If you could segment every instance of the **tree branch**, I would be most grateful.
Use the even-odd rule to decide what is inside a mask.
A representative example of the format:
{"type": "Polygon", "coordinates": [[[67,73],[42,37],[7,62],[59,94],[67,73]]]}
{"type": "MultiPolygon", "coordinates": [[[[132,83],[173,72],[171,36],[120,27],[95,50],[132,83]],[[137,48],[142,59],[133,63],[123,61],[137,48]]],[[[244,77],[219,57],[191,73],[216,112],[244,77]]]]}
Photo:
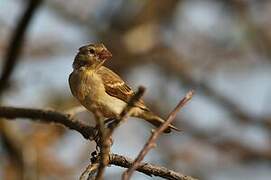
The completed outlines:
{"type": "Polygon", "coordinates": [[[154,131],[143,148],[140,152],[139,154],[136,158],[131,167],[124,172],[122,178],[124,179],[122,180],[127,180],[131,178],[132,173],[137,169],[141,162],[149,151],[156,146],[156,144],[155,142],[163,131],[166,129],[175,118],[177,114],[178,111],[191,99],[193,95],[193,91],[191,89],[186,95],[178,104],[174,109],[169,115],[167,118],[167,119],[159,128],[154,131]]]}
{"type": "MultiPolygon", "coordinates": [[[[168,169],[165,167],[155,165],[148,163],[139,163],[138,167],[137,167],[136,171],[143,173],[149,176],[158,176],[166,179],[173,180],[196,180],[196,179],[190,176],[187,176],[168,169]]],[[[126,168],[130,168],[132,166],[133,160],[129,158],[120,155],[114,154],[110,154],[109,163],[109,164],[118,166],[126,168]]]]}
{"type": "Polygon", "coordinates": [[[75,130],[79,132],[83,135],[84,138],[92,140],[95,136],[95,128],[90,126],[86,125],[79,121],[74,119],[70,114],[66,114],[59,112],[51,110],[36,109],[26,108],[18,108],[14,107],[0,106],[0,117],[5,118],[11,119],[18,118],[28,118],[33,120],[37,120],[39,119],[40,121],[49,123],[52,122],[56,123],[61,124],[73,130],[75,130]]]}
{"type": "MultiPolygon", "coordinates": [[[[84,138],[89,139],[93,139],[95,135],[94,127],[89,126],[84,124],[83,123],[72,118],[71,115],[51,110],[34,109],[28,108],[18,108],[14,107],[0,106],[0,121],[2,117],[3,118],[11,119],[18,118],[28,118],[32,120],[39,119],[43,122],[49,123],[52,122],[58,123],[63,125],[82,134],[84,138]]],[[[194,180],[194,178],[187,176],[181,174],[168,169],[164,167],[154,165],[146,163],[140,163],[136,171],[138,171],[150,176],[152,175],[162,177],[167,179],[190,180],[194,180]]],[[[131,167],[132,163],[131,159],[115,154],[110,154],[108,163],[114,165],[122,167],[127,168],[131,167]]]]}

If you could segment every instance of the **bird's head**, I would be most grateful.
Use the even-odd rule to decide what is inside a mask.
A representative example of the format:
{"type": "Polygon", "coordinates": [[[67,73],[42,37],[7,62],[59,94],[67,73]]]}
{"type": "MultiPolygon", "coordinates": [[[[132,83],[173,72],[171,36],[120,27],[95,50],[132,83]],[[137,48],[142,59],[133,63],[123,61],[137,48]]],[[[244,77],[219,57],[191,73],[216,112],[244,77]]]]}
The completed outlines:
{"type": "Polygon", "coordinates": [[[101,43],[96,43],[98,44],[91,44],[80,47],[78,52],[73,63],[73,67],[74,69],[78,69],[81,67],[90,67],[95,69],[100,67],[104,62],[112,57],[112,55],[110,51],[101,43]]]}

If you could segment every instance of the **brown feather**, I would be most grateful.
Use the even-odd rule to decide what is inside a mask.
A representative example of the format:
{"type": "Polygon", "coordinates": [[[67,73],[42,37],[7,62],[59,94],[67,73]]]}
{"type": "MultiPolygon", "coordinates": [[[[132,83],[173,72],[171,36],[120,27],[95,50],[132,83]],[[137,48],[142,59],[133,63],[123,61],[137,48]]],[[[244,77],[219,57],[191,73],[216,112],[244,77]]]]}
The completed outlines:
{"type": "MultiPolygon", "coordinates": [[[[117,98],[120,99],[125,102],[128,103],[130,99],[134,94],[134,93],[130,87],[115,73],[109,69],[103,66],[97,71],[97,73],[102,76],[101,77],[103,81],[104,86],[107,94],[109,94],[109,95],[117,98]]],[[[144,100],[141,100],[134,105],[146,111],[150,111],[149,110],[145,105],[143,101],[144,100]]]]}

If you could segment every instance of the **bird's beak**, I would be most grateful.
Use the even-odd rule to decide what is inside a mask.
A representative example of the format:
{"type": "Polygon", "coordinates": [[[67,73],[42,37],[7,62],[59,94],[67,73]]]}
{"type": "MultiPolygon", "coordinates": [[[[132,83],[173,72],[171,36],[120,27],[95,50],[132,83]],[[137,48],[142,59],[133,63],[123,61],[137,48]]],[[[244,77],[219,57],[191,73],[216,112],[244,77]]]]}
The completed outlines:
{"type": "Polygon", "coordinates": [[[109,51],[105,49],[102,50],[102,51],[98,53],[99,58],[102,60],[107,60],[111,58],[112,58],[112,53],[109,51]]]}

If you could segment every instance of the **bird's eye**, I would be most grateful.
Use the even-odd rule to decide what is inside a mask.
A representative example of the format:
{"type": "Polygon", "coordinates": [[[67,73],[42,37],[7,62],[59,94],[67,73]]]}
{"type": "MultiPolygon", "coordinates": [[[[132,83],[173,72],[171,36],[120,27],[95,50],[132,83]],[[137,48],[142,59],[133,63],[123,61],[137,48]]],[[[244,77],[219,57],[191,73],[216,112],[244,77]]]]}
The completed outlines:
{"type": "Polygon", "coordinates": [[[94,54],[95,53],[94,49],[89,49],[89,53],[94,54]]]}

